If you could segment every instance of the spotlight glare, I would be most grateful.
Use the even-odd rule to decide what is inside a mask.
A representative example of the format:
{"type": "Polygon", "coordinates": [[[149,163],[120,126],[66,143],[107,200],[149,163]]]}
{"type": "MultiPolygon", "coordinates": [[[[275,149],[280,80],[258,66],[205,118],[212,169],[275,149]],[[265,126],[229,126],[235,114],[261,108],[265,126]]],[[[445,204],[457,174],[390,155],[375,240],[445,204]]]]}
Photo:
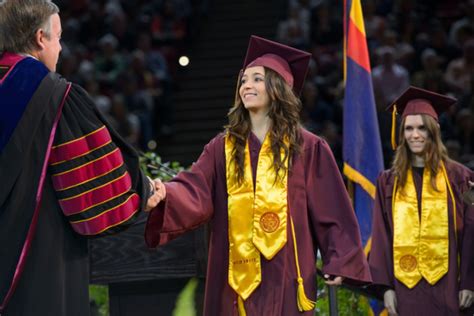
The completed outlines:
{"type": "Polygon", "coordinates": [[[188,66],[190,62],[189,58],[186,56],[181,56],[179,59],[179,64],[184,67],[188,66]]]}

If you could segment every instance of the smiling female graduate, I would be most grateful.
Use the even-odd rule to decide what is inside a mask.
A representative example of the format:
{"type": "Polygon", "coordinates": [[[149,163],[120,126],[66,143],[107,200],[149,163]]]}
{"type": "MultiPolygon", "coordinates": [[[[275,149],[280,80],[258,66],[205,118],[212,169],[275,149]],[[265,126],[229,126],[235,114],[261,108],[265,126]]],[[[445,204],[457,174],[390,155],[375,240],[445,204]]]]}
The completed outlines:
{"type": "Polygon", "coordinates": [[[323,271],[328,277],[329,284],[339,284],[343,281],[355,284],[371,282],[369,270],[361,245],[358,225],[341,177],[330,149],[326,142],[303,129],[299,122],[300,101],[297,96],[301,90],[311,54],[252,35],[238,83],[235,101],[228,115],[229,121],[224,133],[212,139],[189,172],[183,172],[167,184],[157,183],[157,189],[165,199],[150,213],[146,229],[146,242],[152,247],[163,244],[183,233],[209,221],[211,229],[204,315],[267,315],[312,315],[316,296],[316,254],[319,248],[323,259],[323,271]]]}
{"type": "Polygon", "coordinates": [[[455,103],[455,99],[411,86],[388,108],[393,111],[392,142],[396,150],[392,168],[383,172],[378,178],[377,183],[372,236],[372,245],[369,260],[373,281],[378,287],[390,315],[473,315],[472,306],[474,294],[474,207],[464,202],[462,196],[469,188],[469,181],[474,179],[473,171],[449,159],[446,149],[442,142],[438,116],[455,103]],[[395,139],[395,112],[402,113],[399,136],[400,145],[396,148],[395,139]]]}

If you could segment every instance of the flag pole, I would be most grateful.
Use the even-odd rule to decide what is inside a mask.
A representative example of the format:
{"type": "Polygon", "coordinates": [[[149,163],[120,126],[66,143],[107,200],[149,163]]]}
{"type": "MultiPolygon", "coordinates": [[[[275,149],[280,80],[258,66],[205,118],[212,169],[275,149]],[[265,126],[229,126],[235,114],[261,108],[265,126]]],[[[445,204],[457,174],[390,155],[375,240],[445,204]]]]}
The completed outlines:
{"type": "Polygon", "coordinates": [[[338,310],[337,291],[337,290],[336,286],[332,285],[328,285],[328,290],[329,310],[329,315],[332,316],[337,316],[339,315],[338,310]]]}

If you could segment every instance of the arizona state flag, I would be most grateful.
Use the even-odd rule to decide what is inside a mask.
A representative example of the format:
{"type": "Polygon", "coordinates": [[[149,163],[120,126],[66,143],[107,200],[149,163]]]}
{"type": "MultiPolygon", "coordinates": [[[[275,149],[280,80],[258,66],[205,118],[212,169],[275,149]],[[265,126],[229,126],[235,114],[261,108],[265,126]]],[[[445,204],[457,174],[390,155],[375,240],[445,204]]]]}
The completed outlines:
{"type": "Polygon", "coordinates": [[[354,204],[361,230],[363,244],[370,247],[370,237],[373,201],[375,196],[375,184],[377,176],[383,169],[383,161],[380,137],[372,84],[370,63],[366,41],[364,24],[361,7],[360,0],[346,0],[346,12],[350,14],[346,16],[345,35],[345,86],[343,134],[343,145],[344,173],[354,184],[354,204]]]}
{"type": "MultiPolygon", "coordinates": [[[[383,157],[374,97],[369,56],[366,39],[364,23],[360,0],[345,0],[344,15],[344,71],[345,87],[343,133],[343,145],[344,173],[353,184],[353,194],[354,208],[360,225],[362,241],[367,255],[370,250],[372,221],[372,211],[376,188],[375,185],[377,176],[383,169],[383,157]]],[[[381,311],[371,304],[376,315],[381,311]]]]}

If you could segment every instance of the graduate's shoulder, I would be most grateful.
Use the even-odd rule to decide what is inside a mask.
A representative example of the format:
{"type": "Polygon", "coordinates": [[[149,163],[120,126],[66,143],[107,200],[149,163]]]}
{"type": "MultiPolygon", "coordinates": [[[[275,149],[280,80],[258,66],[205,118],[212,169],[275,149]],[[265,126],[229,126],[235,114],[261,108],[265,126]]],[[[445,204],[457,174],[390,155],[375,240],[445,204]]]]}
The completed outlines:
{"type": "Polygon", "coordinates": [[[223,145],[225,141],[225,132],[221,132],[214,136],[208,143],[208,145],[216,146],[223,145]]]}
{"type": "Polygon", "coordinates": [[[446,169],[449,176],[453,180],[457,180],[456,182],[462,181],[462,182],[466,180],[466,179],[470,179],[472,182],[474,178],[474,171],[462,164],[453,160],[449,160],[445,162],[446,169]]]}
{"type": "Polygon", "coordinates": [[[456,161],[452,160],[448,160],[445,164],[446,164],[446,169],[450,172],[454,172],[458,174],[471,174],[474,172],[466,166],[456,161]]]}
{"type": "Polygon", "coordinates": [[[318,147],[322,146],[328,148],[329,148],[329,146],[325,140],[319,136],[309,131],[302,127],[300,128],[300,132],[302,143],[302,149],[305,151],[309,150],[313,150],[318,147]]]}
{"type": "Polygon", "coordinates": [[[205,150],[210,151],[214,151],[222,149],[223,151],[225,140],[225,134],[224,132],[220,132],[209,141],[205,146],[205,150]]]}
{"type": "Polygon", "coordinates": [[[380,172],[377,178],[377,182],[380,184],[385,185],[393,185],[395,177],[395,174],[393,169],[391,167],[390,169],[386,169],[380,172]]]}

